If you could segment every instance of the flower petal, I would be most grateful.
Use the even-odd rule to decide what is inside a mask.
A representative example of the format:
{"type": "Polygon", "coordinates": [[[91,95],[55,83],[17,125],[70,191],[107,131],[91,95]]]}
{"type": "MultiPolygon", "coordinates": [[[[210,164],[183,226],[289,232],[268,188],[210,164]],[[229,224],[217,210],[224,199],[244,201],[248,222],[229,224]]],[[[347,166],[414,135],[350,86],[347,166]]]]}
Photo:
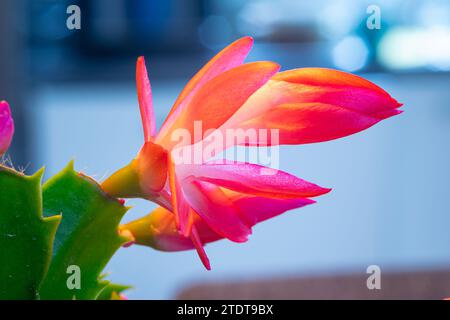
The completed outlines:
{"type": "Polygon", "coordinates": [[[142,56],[137,59],[136,74],[136,79],[137,87],[138,99],[143,127],[144,131],[144,135],[145,141],[151,141],[156,133],[156,128],[153,104],[151,87],[147,71],[145,64],[145,60],[143,56],[142,56]]]}
{"type": "MultiPolygon", "coordinates": [[[[264,86],[248,99],[246,103],[224,124],[222,128],[236,128],[279,129],[279,141],[271,141],[272,144],[299,144],[325,141],[342,137],[361,131],[384,119],[400,113],[397,109],[401,105],[384,90],[372,83],[360,77],[336,70],[316,68],[303,68],[278,73],[264,86]]],[[[264,144],[264,140],[258,144],[264,144]]]]}
{"type": "MultiPolygon", "coordinates": [[[[299,103],[295,104],[284,104],[278,105],[257,117],[241,123],[241,128],[246,129],[264,126],[265,128],[278,129],[279,131],[278,141],[272,139],[272,135],[267,135],[264,141],[267,145],[286,144],[304,144],[332,140],[358,132],[368,128],[379,122],[381,119],[373,115],[368,115],[355,111],[350,110],[337,105],[318,103],[299,103]]],[[[262,140],[257,140],[257,144],[262,145],[262,140]]]]}
{"type": "Polygon", "coordinates": [[[144,195],[153,195],[163,189],[166,183],[167,177],[167,162],[169,157],[167,152],[160,146],[151,142],[145,142],[136,159],[134,164],[137,168],[139,183],[144,195]]]}
{"type": "Polygon", "coordinates": [[[186,106],[178,113],[171,126],[161,137],[159,134],[156,141],[170,151],[177,142],[173,140],[172,133],[177,129],[182,129],[187,130],[194,139],[188,142],[191,144],[200,140],[204,137],[195,137],[194,132],[194,121],[201,121],[202,128],[202,132],[212,129],[218,128],[234,114],[246,101],[252,94],[269,80],[279,69],[279,65],[272,62],[253,62],[236,67],[221,74],[208,82],[199,89],[186,106]]]}
{"type": "MultiPolygon", "coordinates": [[[[203,247],[207,243],[213,242],[224,238],[225,237],[216,232],[196,213],[192,213],[193,221],[192,230],[190,236],[186,237],[179,233],[176,226],[175,217],[173,213],[162,207],[159,207],[150,214],[142,218],[133,221],[124,225],[120,226],[120,232],[128,234],[133,238],[135,244],[153,247],[158,250],[167,251],[178,251],[196,249],[202,261],[207,269],[210,269],[209,261],[203,247]]],[[[281,214],[288,210],[302,207],[315,202],[313,200],[301,198],[293,199],[267,198],[242,194],[229,190],[208,184],[211,193],[220,193],[229,199],[223,203],[226,204],[230,201],[237,210],[234,212],[250,226],[281,214]]]]}
{"type": "Polygon", "coordinates": [[[278,170],[254,164],[239,162],[232,162],[228,161],[225,163],[216,164],[190,165],[179,165],[179,170],[184,179],[189,180],[206,181],[238,192],[262,196],[276,197],[283,198],[314,197],[328,193],[331,189],[324,188],[296,177],[288,173],[278,170]]]}
{"type": "Polygon", "coordinates": [[[190,181],[182,185],[186,193],[187,199],[194,211],[218,234],[235,242],[243,242],[247,241],[248,237],[251,233],[251,229],[241,218],[238,211],[228,197],[224,194],[222,190],[214,185],[206,182],[195,181],[190,181]]]}
{"type": "Polygon", "coordinates": [[[211,270],[210,262],[204,249],[203,244],[199,235],[195,227],[192,227],[191,239],[200,258],[203,264],[207,270],[211,270]]]}
{"type": "MultiPolygon", "coordinates": [[[[176,225],[174,213],[162,207],[158,207],[149,214],[141,218],[120,226],[120,232],[125,232],[131,234],[136,244],[147,246],[163,251],[178,251],[194,249],[194,246],[190,237],[186,237],[179,232],[176,225]]],[[[209,243],[223,238],[211,229],[195,212],[193,216],[194,225],[201,239],[202,243],[209,243]]]]}
{"type": "Polygon", "coordinates": [[[315,201],[307,198],[291,198],[289,199],[273,197],[272,198],[249,195],[236,192],[225,188],[221,188],[222,191],[239,211],[242,218],[251,226],[279,215],[289,210],[306,206],[315,203],[315,201]]]}
{"type": "Polygon", "coordinates": [[[250,37],[244,37],[234,42],[225,48],[210,60],[187,84],[180,94],[169,113],[161,129],[162,135],[164,135],[165,130],[171,126],[179,111],[184,108],[192,97],[202,86],[215,77],[228,70],[241,65],[247,56],[251,49],[253,44],[253,39],[250,37]]]}
{"type": "Polygon", "coordinates": [[[186,201],[184,192],[180,185],[177,175],[176,176],[175,166],[169,155],[168,160],[168,171],[169,183],[171,194],[171,200],[173,209],[175,216],[175,221],[177,227],[184,236],[188,237],[191,231],[192,223],[190,216],[190,207],[187,201],[186,201]]]}
{"type": "Polygon", "coordinates": [[[11,115],[11,111],[9,105],[6,101],[0,101],[0,156],[6,152],[10,145],[13,137],[14,131],[14,123],[11,115]]]}

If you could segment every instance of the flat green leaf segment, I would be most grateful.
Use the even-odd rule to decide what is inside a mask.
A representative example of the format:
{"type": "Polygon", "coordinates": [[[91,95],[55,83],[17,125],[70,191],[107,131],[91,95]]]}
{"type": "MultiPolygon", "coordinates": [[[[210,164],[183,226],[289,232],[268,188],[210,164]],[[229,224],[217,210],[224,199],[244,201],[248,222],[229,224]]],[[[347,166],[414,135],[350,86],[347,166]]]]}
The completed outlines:
{"type": "Polygon", "coordinates": [[[6,167],[0,166],[0,299],[35,299],[37,295],[37,290],[48,268],[52,254],[52,244],[60,219],[58,215],[47,218],[42,218],[42,204],[41,181],[43,169],[32,176],[26,176],[6,167]]]}
{"type": "Polygon", "coordinates": [[[113,283],[112,283],[108,283],[96,298],[98,300],[115,300],[120,299],[120,295],[122,292],[131,288],[132,287],[113,283]]]}
{"type": "Polygon", "coordinates": [[[95,299],[110,283],[101,279],[100,274],[117,249],[129,240],[118,234],[118,226],[121,219],[128,209],[117,200],[107,196],[95,181],[73,170],[73,162],[68,167],[45,183],[43,190],[44,216],[62,215],[62,220],[57,231],[54,245],[53,258],[46,277],[43,282],[40,291],[40,299],[95,299]]]}

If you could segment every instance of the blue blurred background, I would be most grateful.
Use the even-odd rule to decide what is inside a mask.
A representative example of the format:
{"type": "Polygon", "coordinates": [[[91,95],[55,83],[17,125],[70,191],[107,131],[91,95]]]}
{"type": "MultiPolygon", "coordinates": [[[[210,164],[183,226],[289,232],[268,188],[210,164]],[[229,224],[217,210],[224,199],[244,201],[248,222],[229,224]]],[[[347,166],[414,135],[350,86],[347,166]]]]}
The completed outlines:
{"type": "MultiPolygon", "coordinates": [[[[207,246],[213,270],[205,271],[195,252],[163,253],[137,246],[119,250],[105,270],[111,280],[135,286],[127,295],[131,298],[171,299],[184,288],[194,283],[283,277],[295,275],[329,274],[353,271],[364,272],[368,265],[379,265],[382,271],[450,267],[450,214],[447,201],[450,177],[450,1],[402,1],[318,0],[314,1],[218,0],[187,1],[183,0],[146,1],[106,0],[85,1],[43,0],[8,0],[0,2],[0,97],[12,105],[17,130],[11,154],[14,164],[30,173],[45,165],[47,178],[60,170],[72,159],[76,159],[76,168],[101,180],[128,162],[137,152],[143,139],[134,84],[135,59],[145,54],[153,87],[157,120],[159,126],[185,83],[218,50],[241,36],[250,35],[255,38],[255,46],[248,60],[272,60],[281,64],[283,69],[308,66],[335,68],[360,74],[384,88],[404,105],[404,113],[357,135],[325,143],[281,148],[280,168],[334,190],[319,199],[315,205],[288,213],[256,227],[248,243],[240,245],[222,241],[207,246]],[[81,30],[70,30],[66,28],[67,6],[77,4],[81,10],[81,30]],[[367,20],[373,13],[371,5],[377,5],[381,18],[381,29],[368,29],[367,20]]],[[[154,207],[150,202],[132,200],[127,203],[135,206],[124,219],[129,220],[145,215],[154,207]]]]}

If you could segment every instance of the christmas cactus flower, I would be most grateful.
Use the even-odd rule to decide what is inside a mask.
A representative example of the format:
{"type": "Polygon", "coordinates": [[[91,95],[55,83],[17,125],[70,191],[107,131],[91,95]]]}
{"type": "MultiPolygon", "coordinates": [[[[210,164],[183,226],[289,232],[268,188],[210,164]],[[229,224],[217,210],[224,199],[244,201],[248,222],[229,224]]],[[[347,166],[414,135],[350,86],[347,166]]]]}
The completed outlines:
{"type": "Polygon", "coordinates": [[[384,119],[399,114],[401,105],[380,87],[358,76],[334,70],[319,68],[297,69],[279,72],[279,64],[266,61],[243,63],[253,44],[251,37],[245,37],[226,47],[201,69],[188,83],[176,101],[160,130],[156,132],[151,89],[143,56],[138,59],[136,75],[138,98],[144,130],[144,144],[136,157],[126,166],[115,173],[102,184],[103,189],[113,197],[141,197],[155,202],[161,206],[148,216],[120,227],[122,232],[133,237],[136,244],[146,245],[165,251],[196,249],[206,268],[210,269],[209,261],[203,248],[204,244],[224,238],[237,242],[247,241],[254,225],[289,210],[314,203],[310,198],[322,195],[331,191],[282,171],[252,163],[215,159],[219,153],[237,145],[265,147],[283,144],[302,144],[332,140],[364,130],[384,119]],[[228,132],[245,132],[244,137],[228,139],[228,132]],[[270,131],[270,135],[259,134],[270,131]]]}
{"type": "Polygon", "coordinates": [[[14,123],[11,115],[11,111],[9,106],[6,101],[0,101],[0,157],[6,152],[10,145],[13,137],[14,131],[14,123]]]}
{"type": "MultiPolygon", "coordinates": [[[[175,215],[170,211],[162,207],[158,207],[150,214],[142,218],[121,226],[121,231],[133,237],[136,244],[147,246],[163,251],[176,251],[196,249],[206,268],[210,268],[209,260],[203,248],[204,244],[216,241],[225,238],[222,234],[214,230],[199,214],[192,213],[192,223],[195,227],[191,229],[191,236],[187,237],[180,233],[175,220],[175,215]]],[[[231,220],[225,214],[223,224],[229,223],[229,228],[243,229],[249,232],[254,225],[292,209],[299,208],[314,203],[314,200],[299,197],[295,198],[265,197],[241,193],[218,187],[209,194],[201,196],[199,200],[206,199],[204,206],[212,205],[211,210],[222,210],[217,212],[211,212],[211,214],[220,215],[225,211],[235,214],[237,218],[231,220]],[[218,197],[224,203],[213,203],[214,196],[218,197]],[[229,209],[220,207],[228,205],[229,209]]],[[[246,241],[245,237],[240,241],[246,241]]]]}

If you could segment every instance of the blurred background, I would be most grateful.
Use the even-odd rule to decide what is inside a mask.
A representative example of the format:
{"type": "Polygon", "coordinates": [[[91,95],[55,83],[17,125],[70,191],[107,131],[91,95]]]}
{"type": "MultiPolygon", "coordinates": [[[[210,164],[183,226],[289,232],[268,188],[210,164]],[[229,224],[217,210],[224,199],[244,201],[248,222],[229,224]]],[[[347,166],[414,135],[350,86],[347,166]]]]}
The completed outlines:
{"type": "MultiPolygon", "coordinates": [[[[356,0],[277,1],[257,0],[163,0],[94,0],[1,0],[0,8],[0,98],[10,102],[16,122],[16,133],[10,155],[15,166],[31,173],[46,165],[46,178],[62,169],[71,159],[75,159],[76,168],[101,180],[135,156],[143,140],[134,82],[135,62],[138,55],[145,55],[154,93],[157,122],[159,126],[188,79],[219,50],[242,35],[254,36],[255,46],[247,61],[270,60],[280,63],[283,69],[302,67],[329,67],[360,74],[384,88],[404,105],[404,113],[357,135],[325,143],[281,148],[280,168],[334,190],[320,199],[316,205],[292,211],[256,227],[248,243],[238,244],[222,241],[208,245],[206,249],[212,262],[212,272],[205,271],[195,252],[163,253],[137,246],[119,250],[105,270],[113,281],[134,286],[128,298],[145,299],[174,298],[191,285],[253,281],[364,272],[369,265],[379,265],[382,272],[446,269],[450,268],[450,214],[448,200],[450,173],[450,2],[445,0],[366,1],[356,0]],[[68,5],[78,5],[81,11],[81,29],[69,30],[66,25],[68,5]]],[[[145,215],[154,207],[150,202],[128,201],[134,207],[124,219],[129,220],[145,215]]]]}

